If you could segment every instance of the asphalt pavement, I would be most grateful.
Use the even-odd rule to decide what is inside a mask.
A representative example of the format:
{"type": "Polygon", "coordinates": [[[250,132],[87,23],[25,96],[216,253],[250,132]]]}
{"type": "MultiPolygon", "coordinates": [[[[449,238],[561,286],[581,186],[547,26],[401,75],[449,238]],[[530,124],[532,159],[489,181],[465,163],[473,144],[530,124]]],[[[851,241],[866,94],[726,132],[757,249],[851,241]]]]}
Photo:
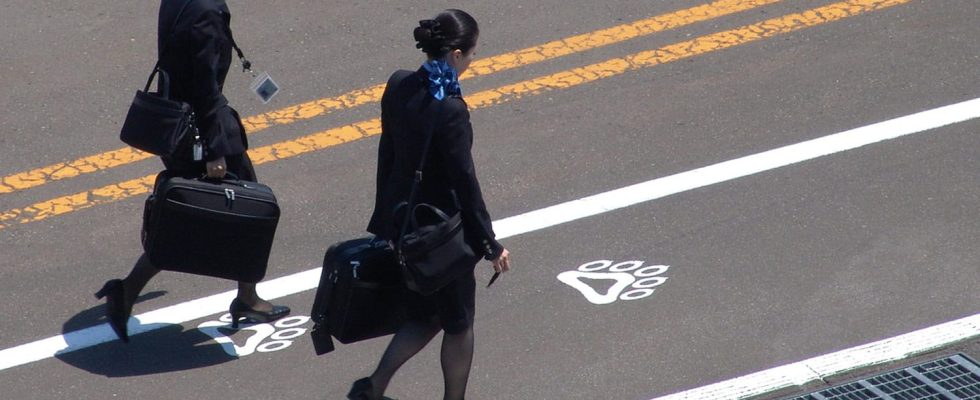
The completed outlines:
{"type": "MultiPolygon", "coordinates": [[[[823,0],[538,1],[341,3],[288,0],[272,3],[229,1],[235,38],[259,71],[268,71],[283,90],[270,104],[261,104],[248,89],[252,77],[232,69],[224,92],[245,119],[273,121],[266,126],[249,124],[251,149],[281,147],[256,167],[259,179],[275,190],[283,211],[266,281],[299,276],[319,266],[328,245],[363,235],[373,204],[378,136],[368,128],[333,142],[311,135],[367,125],[381,114],[379,104],[364,95],[327,107],[327,100],[382,84],[393,69],[415,69],[423,59],[410,35],[417,21],[448,7],[466,9],[481,23],[477,58],[514,65],[498,72],[482,72],[461,82],[475,128],[474,160],[494,221],[980,97],[980,2],[973,0],[850,0],[846,6],[823,0]],[[540,50],[537,57],[507,55],[562,39],[569,51],[540,50]],[[648,31],[626,29],[585,39],[578,36],[649,19],[648,31]],[[276,112],[301,103],[307,107],[288,116],[276,112]]],[[[733,178],[503,238],[513,256],[514,270],[477,295],[476,352],[468,399],[649,399],[675,394],[970,317],[980,314],[980,119],[974,118],[733,178]]],[[[0,302],[0,399],[342,399],[353,381],[371,372],[388,340],[383,338],[345,346],[318,358],[308,337],[311,281],[277,283],[259,291],[294,310],[287,320],[227,331],[220,307],[169,313],[174,322],[145,324],[129,344],[103,340],[105,307],[91,295],[108,279],[125,276],[140,254],[139,232],[145,192],[138,184],[106,189],[160,171],[157,159],[127,161],[109,156],[84,168],[46,168],[125,148],[117,134],[134,91],[142,87],[154,61],[157,3],[65,2],[12,0],[0,5],[0,110],[0,302]]],[[[148,285],[133,315],[185,304],[215,305],[190,302],[232,290],[234,282],[163,272],[148,285]]],[[[937,355],[962,352],[980,359],[980,321],[960,340],[876,365],[853,364],[856,369],[759,394],[776,399],[937,355]]],[[[438,338],[395,376],[387,396],[400,399],[438,399],[442,393],[438,338]]],[[[477,270],[478,283],[485,283],[493,272],[485,262],[477,270]]]]}

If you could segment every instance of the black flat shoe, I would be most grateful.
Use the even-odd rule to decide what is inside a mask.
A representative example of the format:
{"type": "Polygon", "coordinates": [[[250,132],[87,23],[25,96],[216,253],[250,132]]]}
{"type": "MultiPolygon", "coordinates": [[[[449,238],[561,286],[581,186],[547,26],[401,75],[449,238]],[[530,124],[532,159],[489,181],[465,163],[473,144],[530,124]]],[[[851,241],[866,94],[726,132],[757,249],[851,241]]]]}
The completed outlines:
{"type": "Polygon", "coordinates": [[[106,282],[103,287],[94,295],[99,299],[106,298],[106,317],[111,327],[118,337],[125,343],[129,343],[129,338],[127,328],[127,324],[131,311],[125,304],[124,287],[121,280],[117,279],[113,279],[106,282]]]}
{"type": "Polygon", "coordinates": [[[291,311],[288,306],[274,305],[272,311],[259,311],[255,310],[237,298],[231,303],[229,311],[232,318],[232,328],[237,330],[240,318],[245,318],[248,322],[263,323],[268,323],[282,318],[288,315],[291,311]]]}

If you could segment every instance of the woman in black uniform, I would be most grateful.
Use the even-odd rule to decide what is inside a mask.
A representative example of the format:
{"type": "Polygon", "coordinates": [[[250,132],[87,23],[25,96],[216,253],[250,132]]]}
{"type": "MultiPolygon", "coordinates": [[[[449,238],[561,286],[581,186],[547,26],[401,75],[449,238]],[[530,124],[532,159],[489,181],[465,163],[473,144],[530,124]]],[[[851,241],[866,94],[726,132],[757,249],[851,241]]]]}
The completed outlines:
{"type": "MultiPolygon", "coordinates": [[[[416,72],[395,72],[382,97],[382,132],[379,150],[376,203],[368,230],[383,239],[394,241],[398,237],[401,219],[392,214],[396,205],[407,199],[421,157],[426,134],[432,129],[432,142],[416,201],[434,205],[450,215],[461,211],[466,239],[477,253],[492,261],[496,273],[510,270],[510,254],[496,239],[475,172],[471,151],[473,136],[467,106],[461,95],[458,78],[468,67],[474,56],[478,33],[477,21],[461,10],[446,10],[431,20],[421,21],[414,34],[418,46],[429,58],[416,72]]],[[[354,383],[348,397],[352,399],[380,399],[397,369],[429,343],[440,330],[445,332],[442,343],[441,358],[445,386],[444,399],[463,399],[473,357],[473,324],[475,289],[474,273],[468,273],[430,296],[409,292],[408,304],[410,320],[396,333],[373,374],[354,383]]]]}
{"type": "MultiPolygon", "coordinates": [[[[170,75],[170,97],[189,103],[194,110],[205,146],[202,161],[194,161],[187,153],[183,157],[163,158],[164,165],[172,175],[223,178],[228,171],[243,180],[256,181],[254,169],[247,155],[247,139],[238,114],[228,103],[221,90],[231,64],[234,41],[230,28],[230,13],[224,0],[162,0],[159,13],[158,40],[159,67],[170,75]]],[[[130,316],[134,302],[149,280],[159,272],[144,253],[125,279],[109,280],[95,296],[99,298],[107,297],[107,320],[121,340],[128,342],[126,323],[130,316]]],[[[274,305],[259,297],[254,283],[238,282],[238,297],[230,304],[230,312],[236,321],[241,317],[256,322],[268,322],[287,316],[290,311],[288,307],[274,305]]]]}

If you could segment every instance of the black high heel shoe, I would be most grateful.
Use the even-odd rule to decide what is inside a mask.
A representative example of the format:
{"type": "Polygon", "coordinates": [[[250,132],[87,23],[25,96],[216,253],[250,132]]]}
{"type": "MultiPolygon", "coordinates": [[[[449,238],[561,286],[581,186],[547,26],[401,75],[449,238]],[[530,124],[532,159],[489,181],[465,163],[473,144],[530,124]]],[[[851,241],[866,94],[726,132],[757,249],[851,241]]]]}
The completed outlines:
{"type": "Polygon", "coordinates": [[[130,316],[131,310],[127,309],[125,304],[124,287],[121,280],[117,279],[113,279],[106,282],[101,290],[95,293],[98,300],[106,297],[106,317],[111,327],[118,337],[125,343],[129,343],[129,338],[127,328],[127,322],[130,316]]]}
{"type": "MultiPolygon", "coordinates": [[[[374,393],[373,383],[371,382],[370,377],[366,377],[354,382],[347,396],[347,399],[352,400],[375,400],[374,393]]],[[[397,400],[382,395],[379,400],[397,400]]]]}
{"type": "Polygon", "coordinates": [[[355,381],[352,386],[347,395],[347,399],[352,400],[373,400],[373,385],[369,377],[366,377],[355,381]]]}
{"type": "Polygon", "coordinates": [[[237,330],[240,318],[245,318],[249,321],[259,323],[266,323],[274,321],[284,317],[291,312],[290,308],[286,306],[274,305],[272,310],[267,312],[255,310],[237,298],[231,304],[229,309],[232,319],[232,328],[237,330]]]}

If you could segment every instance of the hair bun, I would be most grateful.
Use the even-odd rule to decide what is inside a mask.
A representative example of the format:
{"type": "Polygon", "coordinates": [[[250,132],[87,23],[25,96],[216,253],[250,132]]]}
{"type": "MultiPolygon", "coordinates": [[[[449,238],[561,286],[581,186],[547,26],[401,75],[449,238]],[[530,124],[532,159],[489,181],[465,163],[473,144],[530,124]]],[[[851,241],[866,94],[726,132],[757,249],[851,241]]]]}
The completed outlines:
{"type": "Polygon", "coordinates": [[[440,28],[440,24],[438,21],[429,19],[419,21],[419,26],[415,28],[413,33],[414,37],[417,42],[416,47],[424,50],[439,46],[438,42],[443,39],[440,28]]]}
{"type": "Polygon", "coordinates": [[[431,58],[442,58],[448,53],[457,49],[466,53],[475,47],[479,31],[476,21],[466,12],[456,9],[450,9],[439,13],[436,17],[419,21],[418,26],[414,28],[414,37],[417,42],[415,47],[420,49],[431,58]]]}

